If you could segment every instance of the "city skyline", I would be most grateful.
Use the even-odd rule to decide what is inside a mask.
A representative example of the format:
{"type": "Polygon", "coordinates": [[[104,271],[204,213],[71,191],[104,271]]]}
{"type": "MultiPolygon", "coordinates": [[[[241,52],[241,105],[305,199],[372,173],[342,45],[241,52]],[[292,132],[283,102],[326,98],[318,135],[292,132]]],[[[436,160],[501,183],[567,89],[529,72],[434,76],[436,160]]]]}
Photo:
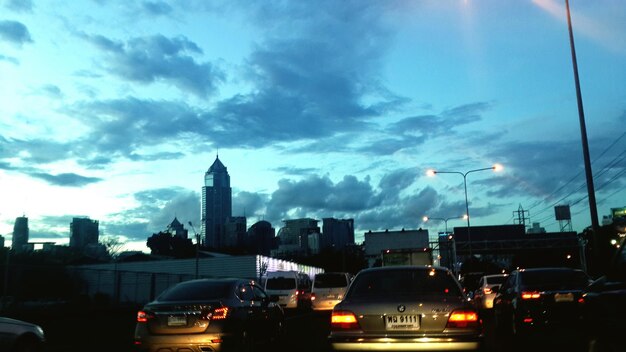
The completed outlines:
{"type": "MultiPolygon", "coordinates": [[[[116,236],[128,242],[128,249],[145,249],[146,239],[177,218],[184,224],[193,223],[200,233],[201,188],[207,168],[218,155],[228,167],[232,190],[232,216],[247,216],[249,225],[265,219],[278,229],[285,218],[353,218],[357,244],[367,231],[427,228],[433,232],[444,231],[443,221],[423,222],[422,217],[451,218],[447,227],[464,226],[465,204],[463,178],[459,175],[425,176],[428,169],[463,172],[503,164],[502,173],[478,172],[467,176],[468,203],[472,226],[512,224],[520,206],[549,232],[559,231],[553,206],[570,204],[575,232],[590,226],[577,107],[564,4],[561,0],[324,1],[270,1],[259,3],[239,1],[94,1],[59,3],[48,1],[0,0],[0,183],[0,233],[9,243],[15,218],[28,216],[31,239],[69,244],[68,225],[75,216],[99,220],[102,236],[116,236]]],[[[608,215],[611,208],[626,206],[626,132],[626,20],[626,7],[618,0],[601,0],[593,3],[573,0],[570,4],[599,216],[608,215]]]]}

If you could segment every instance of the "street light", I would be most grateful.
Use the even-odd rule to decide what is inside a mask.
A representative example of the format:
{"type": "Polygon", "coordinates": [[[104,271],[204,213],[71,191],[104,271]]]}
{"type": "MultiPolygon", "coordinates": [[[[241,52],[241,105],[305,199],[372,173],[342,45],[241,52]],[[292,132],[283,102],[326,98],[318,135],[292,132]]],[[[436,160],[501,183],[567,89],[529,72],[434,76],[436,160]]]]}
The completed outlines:
{"type": "Polygon", "coordinates": [[[452,219],[456,219],[460,217],[456,217],[442,218],[425,216],[421,219],[425,222],[427,222],[430,220],[436,220],[443,221],[445,225],[445,233],[448,234],[448,231],[447,222],[452,219]]]}
{"type": "Polygon", "coordinates": [[[198,279],[199,277],[199,248],[200,236],[196,231],[191,221],[188,222],[188,223],[194,232],[196,239],[196,252],[195,271],[195,278],[198,279]]]}
{"type": "Polygon", "coordinates": [[[504,168],[500,164],[496,164],[490,167],[470,170],[466,172],[454,171],[448,171],[428,170],[427,175],[432,177],[438,174],[458,174],[463,176],[464,185],[465,201],[466,209],[467,231],[469,251],[470,257],[472,256],[472,251],[470,229],[470,219],[468,198],[467,191],[467,176],[468,174],[481,171],[492,170],[496,172],[500,171],[504,168]]]}
{"type": "MultiPolygon", "coordinates": [[[[457,274],[457,263],[456,248],[456,244],[454,240],[454,236],[448,234],[447,222],[452,219],[458,219],[459,217],[442,218],[425,216],[421,219],[425,222],[432,220],[439,220],[444,222],[445,226],[445,233],[450,244],[449,247],[451,259],[451,268],[455,275],[457,274]]],[[[441,246],[440,249],[441,251],[441,246]]]]}

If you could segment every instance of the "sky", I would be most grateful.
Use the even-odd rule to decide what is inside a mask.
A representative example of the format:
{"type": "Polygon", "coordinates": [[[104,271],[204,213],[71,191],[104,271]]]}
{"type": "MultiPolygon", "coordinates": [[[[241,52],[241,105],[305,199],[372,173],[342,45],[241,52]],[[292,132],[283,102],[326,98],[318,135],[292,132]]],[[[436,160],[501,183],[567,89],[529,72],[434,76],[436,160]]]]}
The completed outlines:
{"type": "MultiPolygon", "coordinates": [[[[28,216],[31,241],[69,243],[69,225],[74,216],[99,220],[100,236],[114,236],[126,244],[124,249],[148,251],[146,238],[164,229],[174,219],[200,227],[200,193],[205,173],[218,155],[231,176],[234,217],[246,215],[248,226],[262,219],[279,229],[286,218],[354,218],[356,242],[362,241],[364,232],[423,228],[432,233],[464,225],[466,180],[471,226],[515,224],[520,207],[530,223],[537,222],[551,232],[561,230],[554,216],[555,205],[570,205],[573,229],[578,232],[591,225],[576,95],[564,0],[353,0],[209,1],[41,0],[0,0],[0,234],[10,246],[15,217],[28,216]],[[504,166],[499,173],[491,170],[463,173],[497,164],[504,166]],[[427,177],[427,169],[458,172],[427,177]]],[[[599,220],[613,208],[626,206],[626,8],[622,0],[569,0],[599,220]]]]}

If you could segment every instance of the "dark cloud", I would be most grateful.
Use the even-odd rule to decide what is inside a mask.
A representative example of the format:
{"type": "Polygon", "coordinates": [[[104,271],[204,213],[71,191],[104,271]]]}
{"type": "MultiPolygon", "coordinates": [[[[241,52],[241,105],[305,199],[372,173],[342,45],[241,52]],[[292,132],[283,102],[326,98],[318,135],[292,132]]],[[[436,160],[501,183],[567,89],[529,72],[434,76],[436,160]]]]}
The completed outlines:
{"type": "Polygon", "coordinates": [[[19,65],[19,61],[17,58],[3,55],[0,55],[0,61],[3,61],[11,63],[15,65],[19,65]]]}
{"type": "Polygon", "coordinates": [[[13,11],[18,12],[28,12],[28,13],[33,11],[33,4],[31,0],[7,0],[5,7],[13,11]]]}
{"type": "Polygon", "coordinates": [[[189,224],[191,222],[196,231],[200,231],[200,195],[196,192],[178,187],[140,191],[132,195],[139,204],[134,208],[128,209],[123,212],[112,214],[111,219],[104,224],[107,235],[117,236],[121,235],[127,237],[131,240],[140,241],[145,240],[153,234],[166,229],[169,224],[176,218],[189,230],[189,235],[193,236],[193,230],[189,224]]]}
{"type": "Polygon", "coordinates": [[[133,38],[124,43],[115,41],[100,35],[94,36],[83,36],[104,53],[108,58],[105,65],[106,70],[122,79],[145,84],[160,82],[173,85],[180,89],[197,95],[201,97],[206,97],[216,92],[218,84],[225,79],[224,74],[221,70],[210,63],[199,63],[190,55],[202,54],[200,47],[183,36],[168,38],[161,35],[156,35],[149,37],[133,38]]]}
{"type": "Polygon", "coordinates": [[[159,1],[144,1],[141,5],[145,12],[151,15],[157,16],[162,15],[166,15],[170,14],[173,10],[171,6],[165,2],[159,1]]]}
{"type": "Polygon", "coordinates": [[[20,22],[7,20],[2,20],[4,21],[0,21],[0,38],[21,47],[24,44],[33,42],[30,34],[26,26],[20,22]]]}
{"type": "Polygon", "coordinates": [[[302,176],[309,175],[317,171],[319,169],[313,168],[309,168],[289,167],[277,167],[279,168],[275,168],[272,170],[281,174],[295,176],[302,176]]]}
{"type": "Polygon", "coordinates": [[[40,172],[33,172],[27,174],[32,177],[37,178],[44,180],[52,185],[68,187],[81,187],[92,183],[96,183],[102,181],[102,178],[90,177],[82,176],[74,173],[70,173],[52,174],[40,172]]]}
{"type": "Polygon", "coordinates": [[[49,97],[58,99],[63,97],[63,93],[59,87],[55,85],[51,84],[46,84],[48,85],[45,85],[40,88],[43,93],[49,97]]]}
{"type": "Polygon", "coordinates": [[[235,216],[248,216],[246,217],[254,216],[262,218],[264,217],[263,211],[268,201],[268,196],[264,194],[260,193],[248,192],[244,191],[240,191],[233,195],[232,202],[232,214],[235,216]]]}

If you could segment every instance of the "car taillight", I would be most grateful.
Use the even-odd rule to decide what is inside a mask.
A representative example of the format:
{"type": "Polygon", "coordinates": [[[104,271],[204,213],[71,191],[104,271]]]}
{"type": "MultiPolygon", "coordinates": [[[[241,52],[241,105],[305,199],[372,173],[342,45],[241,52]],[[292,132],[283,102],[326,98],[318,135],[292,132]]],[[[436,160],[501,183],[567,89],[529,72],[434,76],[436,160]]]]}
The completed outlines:
{"type": "Polygon", "coordinates": [[[311,293],[311,299],[312,301],[316,299],[315,293],[311,293]]]}
{"type": "Polygon", "coordinates": [[[490,294],[492,293],[492,289],[488,287],[485,287],[483,290],[484,294],[490,294]]]}
{"type": "Polygon", "coordinates": [[[147,312],[143,311],[138,311],[137,316],[137,322],[147,322],[148,320],[149,319],[153,317],[153,315],[147,312]]]}
{"type": "Polygon", "coordinates": [[[221,307],[213,310],[212,314],[210,315],[210,319],[213,320],[219,320],[226,319],[228,315],[229,309],[228,307],[221,307]]]}
{"type": "Polygon", "coordinates": [[[447,323],[446,328],[475,328],[480,326],[480,321],[477,312],[470,310],[454,310],[450,315],[447,323]]]}
{"type": "Polygon", "coordinates": [[[523,293],[522,291],[521,297],[523,300],[538,299],[541,297],[541,293],[540,292],[532,291],[524,291],[523,293]]]}
{"type": "Polygon", "coordinates": [[[347,311],[333,311],[331,314],[331,328],[338,330],[349,330],[360,329],[360,326],[353,312],[347,311]]]}

